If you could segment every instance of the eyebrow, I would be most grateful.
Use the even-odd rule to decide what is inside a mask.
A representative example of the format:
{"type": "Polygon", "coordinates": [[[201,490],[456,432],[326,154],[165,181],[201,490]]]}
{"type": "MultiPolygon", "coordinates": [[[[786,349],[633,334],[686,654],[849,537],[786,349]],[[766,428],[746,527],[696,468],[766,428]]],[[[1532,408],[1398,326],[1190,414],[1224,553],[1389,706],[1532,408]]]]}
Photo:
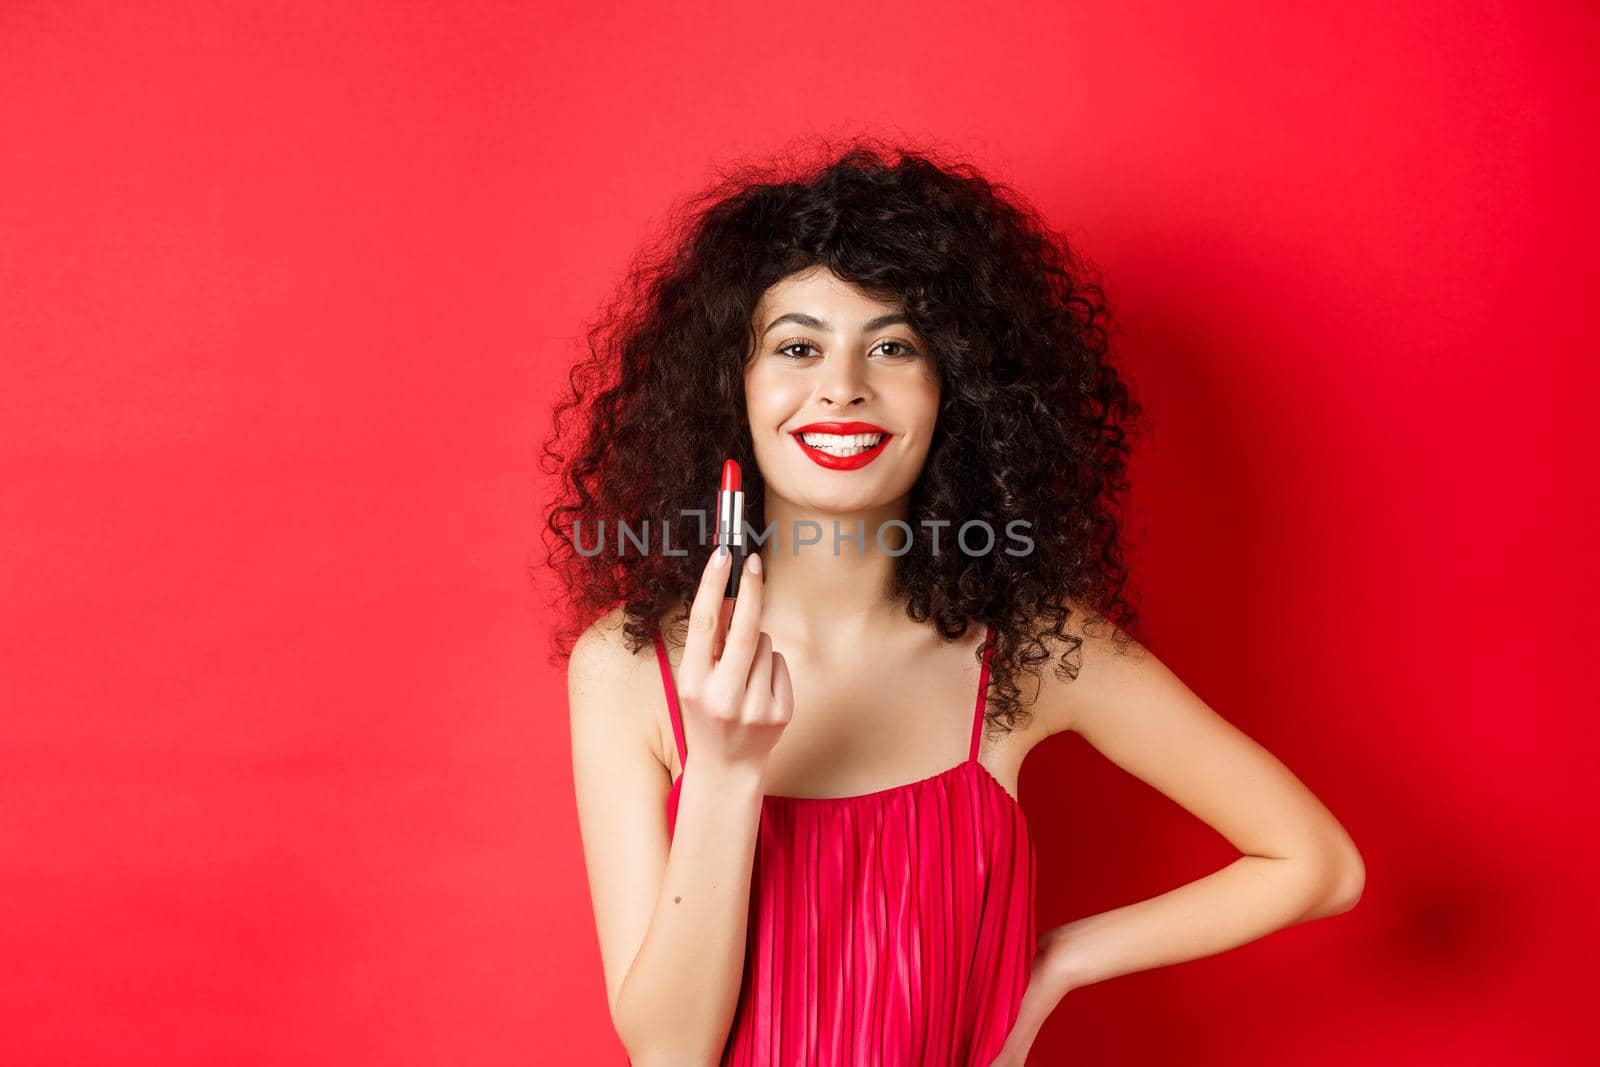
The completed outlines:
{"type": "MultiPolygon", "coordinates": [[[[822,331],[831,331],[831,326],[826,322],[813,316],[797,312],[790,312],[779,316],[768,325],[763,332],[763,336],[778,326],[786,322],[792,322],[805,327],[822,331]]],[[[867,321],[862,327],[862,333],[871,332],[893,324],[911,324],[909,319],[904,313],[890,313],[867,321]]]]}

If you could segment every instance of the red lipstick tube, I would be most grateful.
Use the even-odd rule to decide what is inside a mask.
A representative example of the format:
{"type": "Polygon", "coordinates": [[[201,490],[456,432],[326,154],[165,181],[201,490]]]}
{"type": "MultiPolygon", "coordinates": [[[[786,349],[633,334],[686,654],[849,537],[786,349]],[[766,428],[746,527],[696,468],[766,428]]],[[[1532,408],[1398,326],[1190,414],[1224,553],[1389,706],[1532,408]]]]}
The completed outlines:
{"type": "Polygon", "coordinates": [[[725,598],[735,598],[738,592],[746,550],[744,532],[744,495],[742,491],[742,477],[740,467],[733,459],[727,459],[723,467],[717,500],[715,544],[727,547],[731,557],[731,567],[724,594],[725,598]]]}

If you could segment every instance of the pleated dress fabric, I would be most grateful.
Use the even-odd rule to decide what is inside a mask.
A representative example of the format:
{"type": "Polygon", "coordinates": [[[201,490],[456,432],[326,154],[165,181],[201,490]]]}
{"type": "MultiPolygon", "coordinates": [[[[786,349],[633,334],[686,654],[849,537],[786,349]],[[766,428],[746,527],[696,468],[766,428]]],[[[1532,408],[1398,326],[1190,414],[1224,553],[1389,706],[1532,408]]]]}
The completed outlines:
{"type": "MultiPolygon", "coordinates": [[[[734,1019],[720,1063],[737,1067],[988,1067],[1016,1021],[1035,955],[1036,857],[1021,806],[978,760],[993,635],[987,632],[968,757],[959,765],[915,782],[838,799],[764,795],[754,859],[743,977],[734,1019]]],[[[655,641],[681,766],[688,765],[682,720],[665,646],[658,632],[655,641]]],[[[669,830],[675,826],[682,773],[666,799],[669,830]]]]}

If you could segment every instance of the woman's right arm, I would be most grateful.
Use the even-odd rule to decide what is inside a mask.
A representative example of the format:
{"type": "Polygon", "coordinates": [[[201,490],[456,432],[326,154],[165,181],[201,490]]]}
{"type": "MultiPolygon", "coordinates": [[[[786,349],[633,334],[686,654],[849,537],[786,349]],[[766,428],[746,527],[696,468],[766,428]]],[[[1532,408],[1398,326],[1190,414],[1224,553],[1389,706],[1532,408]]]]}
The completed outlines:
{"type": "Polygon", "coordinates": [[[759,627],[761,582],[747,570],[724,638],[722,591],[728,568],[709,562],[690,612],[690,631],[676,687],[696,770],[683,779],[674,832],[669,841],[664,810],[670,781],[654,754],[652,715],[661,687],[653,654],[633,656],[622,643],[618,611],[590,627],[574,648],[568,669],[575,784],[580,826],[613,1025],[635,1067],[716,1062],[727,1039],[741,986],[752,868],[768,753],[787,722],[793,694],[783,662],[759,627]]]}

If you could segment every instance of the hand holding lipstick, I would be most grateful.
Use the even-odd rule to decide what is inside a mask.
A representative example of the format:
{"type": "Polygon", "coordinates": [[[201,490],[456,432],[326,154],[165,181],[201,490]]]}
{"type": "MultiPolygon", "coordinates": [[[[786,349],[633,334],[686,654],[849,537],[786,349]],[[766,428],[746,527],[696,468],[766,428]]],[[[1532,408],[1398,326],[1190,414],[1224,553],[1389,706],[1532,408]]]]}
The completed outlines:
{"type": "Polygon", "coordinates": [[[725,589],[736,572],[733,553],[720,545],[707,563],[691,607],[686,645],[678,674],[677,688],[687,750],[702,767],[756,769],[763,777],[768,756],[790,720],[794,703],[792,683],[782,655],[773,649],[770,636],[760,629],[763,587],[759,554],[751,554],[741,568],[744,576],[725,628],[725,589]]]}

